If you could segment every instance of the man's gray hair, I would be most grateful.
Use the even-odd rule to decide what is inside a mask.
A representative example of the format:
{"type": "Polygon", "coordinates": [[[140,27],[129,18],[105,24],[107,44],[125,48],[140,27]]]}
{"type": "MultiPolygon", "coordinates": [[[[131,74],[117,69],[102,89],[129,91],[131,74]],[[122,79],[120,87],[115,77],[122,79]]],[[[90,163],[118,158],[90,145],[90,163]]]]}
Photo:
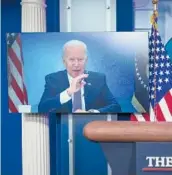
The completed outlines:
{"type": "Polygon", "coordinates": [[[88,50],[87,52],[87,46],[83,41],[77,40],[71,40],[67,42],[66,42],[63,47],[63,51],[62,56],[64,58],[66,48],[70,47],[71,46],[83,46],[85,50],[86,56],[87,58],[87,54],[88,50]]]}

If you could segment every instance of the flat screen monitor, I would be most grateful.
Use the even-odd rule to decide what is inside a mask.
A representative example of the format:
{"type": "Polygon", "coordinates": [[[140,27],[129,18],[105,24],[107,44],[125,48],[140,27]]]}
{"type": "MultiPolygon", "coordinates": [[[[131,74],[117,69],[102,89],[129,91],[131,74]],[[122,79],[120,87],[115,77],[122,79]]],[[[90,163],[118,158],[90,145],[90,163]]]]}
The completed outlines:
{"type": "Polygon", "coordinates": [[[18,106],[22,104],[31,106],[31,113],[45,113],[49,112],[62,113],[132,113],[136,112],[141,113],[149,112],[148,73],[149,57],[148,36],[148,32],[66,32],[62,33],[7,33],[8,79],[9,111],[14,113],[18,112],[18,106]]]}

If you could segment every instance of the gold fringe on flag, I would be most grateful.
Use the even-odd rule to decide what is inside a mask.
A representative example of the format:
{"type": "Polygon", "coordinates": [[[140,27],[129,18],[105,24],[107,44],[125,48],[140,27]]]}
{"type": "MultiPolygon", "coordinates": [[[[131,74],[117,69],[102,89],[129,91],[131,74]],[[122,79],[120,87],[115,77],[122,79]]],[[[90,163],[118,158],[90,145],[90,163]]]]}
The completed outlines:
{"type": "Polygon", "coordinates": [[[158,25],[157,23],[156,20],[158,16],[158,11],[156,10],[154,10],[153,14],[151,16],[151,21],[150,19],[152,26],[153,24],[153,26],[157,31],[158,25]]]}

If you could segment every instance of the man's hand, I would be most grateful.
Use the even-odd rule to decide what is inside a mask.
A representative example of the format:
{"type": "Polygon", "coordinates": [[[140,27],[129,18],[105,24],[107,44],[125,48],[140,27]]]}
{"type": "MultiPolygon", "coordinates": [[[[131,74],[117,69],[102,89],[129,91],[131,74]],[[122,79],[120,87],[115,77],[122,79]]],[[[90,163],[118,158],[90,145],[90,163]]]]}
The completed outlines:
{"type": "Polygon", "coordinates": [[[81,88],[87,83],[83,80],[88,77],[88,74],[84,74],[80,75],[72,80],[70,87],[67,89],[68,95],[70,96],[74,93],[81,89],[81,88]]]}
{"type": "Polygon", "coordinates": [[[81,109],[78,109],[74,112],[77,113],[87,113],[89,112],[81,109]]]}

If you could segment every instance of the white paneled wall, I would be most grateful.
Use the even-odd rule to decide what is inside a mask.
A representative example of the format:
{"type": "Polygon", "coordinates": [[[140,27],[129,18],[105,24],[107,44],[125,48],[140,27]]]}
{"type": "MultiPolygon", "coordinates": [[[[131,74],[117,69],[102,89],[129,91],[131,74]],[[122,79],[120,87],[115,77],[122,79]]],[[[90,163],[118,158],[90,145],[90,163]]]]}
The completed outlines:
{"type": "MultiPolygon", "coordinates": [[[[30,106],[20,106],[19,108],[19,112],[22,113],[22,175],[50,175],[50,165],[49,144],[49,129],[48,116],[39,114],[34,114],[30,113],[31,111],[30,106]]],[[[22,10],[22,32],[46,32],[46,12],[45,14],[46,8],[45,1],[43,0],[22,0],[21,4],[22,10]]]]}
{"type": "Polygon", "coordinates": [[[135,14],[135,27],[138,29],[150,29],[151,25],[150,21],[150,17],[152,14],[152,10],[148,10],[150,9],[146,10],[137,10],[135,14]]]}
{"type": "MultiPolygon", "coordinates": [[[[170,29],[172,29],[172,1],[170,0],[160,0],[158,4],[158,10],[159,14],[158,21],[158,28],[163,42],[165,45],[172,36],[172,33],[170,29]]],[[[150,31],[151,27],[150,18],[153,12],[153,7],[152,0],[133,0],[135,3],[135,30],[138,31],[150,31]]]]}
{"type": "Polygon", "coordinates": [[[72,31],[84,31],[105,31],[106,29],[106,15],[105,10],[106,12],[105,5],[105,1],[103,0],[99,0],[99,2],[95,0],[86,0],[88,1],[82,0],[72,0],[72,6],[71,17],[72,21],[71,25],[72,27],[72,31]]]}
{"type": "Polygon", "coordinates": [[[60,31],[65,32],[73,31],[74,32],[99,31],[108,31],[106,30],[112,31],[116,31],[116,10],[115,12],[116,6],[116,1],[114,0],[60,0],[60,31]]]}

